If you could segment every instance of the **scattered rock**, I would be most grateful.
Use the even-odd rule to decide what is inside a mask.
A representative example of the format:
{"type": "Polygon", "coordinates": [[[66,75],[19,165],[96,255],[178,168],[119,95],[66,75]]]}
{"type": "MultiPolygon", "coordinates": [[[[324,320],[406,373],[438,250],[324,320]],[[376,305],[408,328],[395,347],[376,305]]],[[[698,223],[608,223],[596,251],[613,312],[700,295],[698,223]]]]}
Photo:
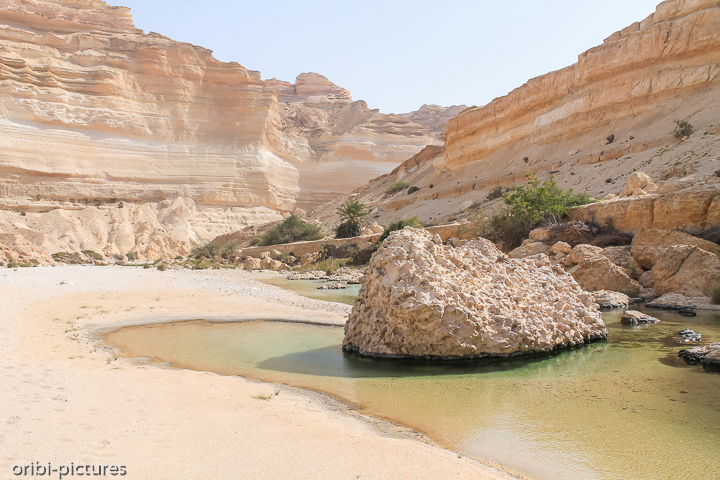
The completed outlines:
{"type": "Polygon", "coordinates": [[[622,314],[621,319],[621,323],[627,325],[637,325],[654,324],[660,322],[660,320],[656,318],[640,312],[633,310],[627,310],[622,314]]]}
{"type": "Polygon", "coordinates": [[[606,309],[623,308],[628,306],[630,302],[630,297],[622,293],[605,290],[599,290],[601,291],[589,292],[589,293],[594,303],[598,304],[601,309],[606,309]]]}
{"type": "Polygon", "coordinates": [[[319,280],[328,278],[325,271],[321,271],[313,271],[302,273],[294,273],[286,277],[287,280],[319,280]]]}
{"type": "Polygon", "coordinates": [[[457,248],[441,244],[441,239],[424,231],[408,227],[392,234],[373,257],[363,280],[363,287],[345,328],[344,350],[368,356],[437,358],[450,359],[516,355],[576,346],[606,337],[607,330],[593,301],[560,267],[552,266],[545,254],[522,260],[505,258],[492,243],[481,238],[457,248]]]}
{"type": "Polygon", "coordinates": [[[667,293],[646,304],[649,307],[680,310],[689,308],[694,309],[701,306],[711,305],[711,299],[708,297],[688,297],[680,294],[672,293],[667,293]]]}
{"type": "Polygon", "coordinates": [[[693,317],[697,316],[697,314],[695,310],[691,308],[680,308],[677,313],[682,316],[689,317],[693,317]]]}
{"type": "Polygon", "coordinates": [[[678,332],[681,338],[678,341],[678,343],[685,342],[683,343],[694,342],[700,342],[702,338],[702,335],[693,331],[689,329],[685,329],[678,332]]]}
{"type": "Polygon", "coordinates": [[[720,371],[720,343],[712,343],[707,346],[700,346],[680,351],[678,355],[681,358],[690,365],[695,365],[702,364],[705,370],[712,371],[720,371]]]}
{"type": "Polygon", "coordinates": [[[346,289],[348,287],[344,284],[340,283],[330,283],[317,287],[317,289],[328,290],[346,289]]]}
{"type": "Polygon", "coordinates": [[[568,254],[571,252],[572,248],[569,244],[565,242],[560,241],[556,243],[551,247],[551,251],[554,255],[555,254],[561,253],[568,254]]]}

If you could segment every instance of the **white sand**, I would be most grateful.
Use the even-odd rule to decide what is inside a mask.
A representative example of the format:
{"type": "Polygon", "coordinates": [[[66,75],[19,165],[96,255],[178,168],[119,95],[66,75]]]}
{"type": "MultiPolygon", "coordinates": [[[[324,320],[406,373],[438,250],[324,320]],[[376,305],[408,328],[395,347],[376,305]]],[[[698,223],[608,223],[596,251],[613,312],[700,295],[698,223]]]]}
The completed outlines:
{"type": "Polygon", "coordinates": [[[499,470],[432,445],[413,431],[355,414],[322,395],[291,388],[205,372],[171,369],[114,357],[98,335],[123,325],[182,319],[217,319],[277,318],[343,324],[351,307],[308,299],[254,281],[264,274],[239,271],[160,271],[128,267],[45,267],[0,270],[0,478],[26,478],[13,476],[12,467],[37,461],[57,467],[62,464],[124,465],[129,479],[443,479],[448,478],[499,479],[513,478],[499,470]],[[252,397],[278,391],[268,402],[252,397]]]}

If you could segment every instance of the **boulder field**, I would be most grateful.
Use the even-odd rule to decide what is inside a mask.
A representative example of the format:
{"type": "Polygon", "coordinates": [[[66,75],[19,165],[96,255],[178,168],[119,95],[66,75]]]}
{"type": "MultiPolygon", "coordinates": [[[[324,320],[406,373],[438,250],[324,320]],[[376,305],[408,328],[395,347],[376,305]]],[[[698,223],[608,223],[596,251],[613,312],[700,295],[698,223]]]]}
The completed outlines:
{"type": "Polygon", "coordinates": [[[443,244],[441,239],[423,230],[407,227],[391,234],[372,258],[365,276],[361,280],[362,288],[345,328],[344,351],[372,357],[447,359],[465,359],[485,357],[499,357],[544,352],[576,346],[605,338],[607,331],[597,307],[590,295],[583,291],[574,279],[559,266],[553,266],[545,255],[524,259],[509,259],[490,242],[481,238],[467,243],[457,248],[443,244]]]}

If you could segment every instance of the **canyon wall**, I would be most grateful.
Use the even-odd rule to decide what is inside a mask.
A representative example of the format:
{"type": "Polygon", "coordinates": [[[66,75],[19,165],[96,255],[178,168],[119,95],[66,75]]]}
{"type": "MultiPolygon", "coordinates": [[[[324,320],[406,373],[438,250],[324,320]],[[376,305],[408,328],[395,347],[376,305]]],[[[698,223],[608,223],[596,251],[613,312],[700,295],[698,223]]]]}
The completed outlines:
{"type": "MultiPolygon", "coordinates": [[[[598,198],[618,193],[633,170],[643,170],[657,180],[675,176],[701,182],[720,167],[720,0],[671,0],[661,3],[649,17],[612,35],[601,45],[579,55],[577,64],[531,80],[521,87],[483,107],[470,107],[448,122],[444,132],[445,149],[430,147],[386,175],[357,190],[351,196],[370,205],[373,218],[382,224],[417,214],[425,224],[443,223],[470,215],[470,209],[477,207],[489,212],[500,207],[501,200],[489,201],[486,196],[493,188],[522,184],[530,171],[544,179],[553,177],[560,187],[588,193],[598,198]],[[696,132],[686,138],[675,138],[676,120],[688,120],[696,132]],[[416,189],[387,195],[387,187],[400,179],[416,189]]],[[[338,221],[332,210],[341,199],[312,213],[310,217],[330,223],[338,221]]]]}
{"type": "Polygon", "coordinates": [[[321,75],[314,73],[303,73],[297,77],[294,84],[276,79],[265,80],[267,84],[275,90],[282,105],[282,129],[284,134],[298,143],[308,143],[312,157],[300,165],[300,186],[299,203],[304,207],[316,207],[353,190],[374,178],[387,173],[428,145],[442,143],[439,139],[443,127],[454,115],[465,107],[424,106],[418,111],[402,115],[384,114],[374,109],[370,109],[364,101],[353,101],[350,92],[337,86],[321,75]]]}
{"type": "Polygon", "coordinates": [[[51,202],[82,199],[101,200],[159,201],[180,196],[190,197],[203,206],[266,207],[283,211],[293,211],[298,194],[298,170],[292,163],[302,156],[304,146],[289,141],[280,130],[280,108],[273,90],[263,83],[259,74],[234,63],[222,63],[213,58],[210,51],[152,33],[145,35],[133,26],[128,9],[109,6],[101,1],[63,1],[0,0],[0,197],[0,202],[12,206],[15,199],[26,197],[51,202]]]}

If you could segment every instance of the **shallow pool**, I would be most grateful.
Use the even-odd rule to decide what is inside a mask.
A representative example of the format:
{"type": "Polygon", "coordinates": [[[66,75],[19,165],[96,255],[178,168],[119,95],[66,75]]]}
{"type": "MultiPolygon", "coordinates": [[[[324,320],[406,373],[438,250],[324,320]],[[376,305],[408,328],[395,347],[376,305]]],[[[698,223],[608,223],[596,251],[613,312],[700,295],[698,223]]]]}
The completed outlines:
{"type": "Polygon", "coordinates": [[[677,358],[676,331],[688,327],[702,333],[705,341],[720,341],[720,316],[709,314],[687,319],[672,312],[651,310],[663,322],[647,327],[624,327],[619,322],[619,311],[605,314],[609,329],[608,341],[551,356],[472,365],[433,365],[363,359],[341,353],[343,328],[276,322],[215,324],[199,321],[122,329],[107,335],[106,340],[122,348],[128,357],[145,356],[180,367],[255,378],[322,391],[344,398],[366,413],[386,417],[424,432],[444,445],[466,455],[491,460],[541,479],[664,479],[717,478],[720,467],[720,374],[705,373],[701,367],[689,367],[677,358]]]}
{"type": "MultiPolygon", "coordinates": [[[[331,283],[323,280],[289,280],[281,278],[271,278],[263,279],[262,282],[271,285],[276,286],[293,291],[298,294],[310,298],[353,305],[358,295],[360,287],[358,284],[348,285],[346,289],[330,290],[321,290],[317,287],[331,283]]],[[[338,282],[343,284],[346,282],[338,282]]]]}

